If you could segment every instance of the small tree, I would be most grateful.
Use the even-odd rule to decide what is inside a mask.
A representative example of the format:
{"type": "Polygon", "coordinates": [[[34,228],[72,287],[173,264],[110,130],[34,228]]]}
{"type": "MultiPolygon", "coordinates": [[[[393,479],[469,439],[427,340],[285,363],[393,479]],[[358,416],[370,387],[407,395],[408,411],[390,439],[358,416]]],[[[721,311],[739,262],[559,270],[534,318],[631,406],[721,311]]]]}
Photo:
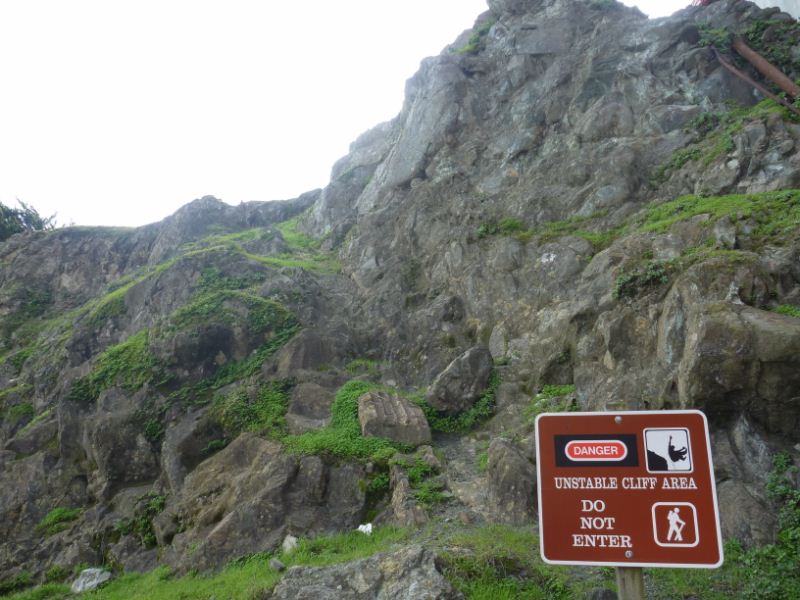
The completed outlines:
{"type": "Polygon", "coordinates": [[[9,207],[0,202],[0,241],[4,241],[12,235],[27,231],[40,231],[53,229],[55,225],[55,215],[45,218],[40,215],[36,209],[31,206],[26,204],[18,199],[19,208],[15,208],[9,207]]]}

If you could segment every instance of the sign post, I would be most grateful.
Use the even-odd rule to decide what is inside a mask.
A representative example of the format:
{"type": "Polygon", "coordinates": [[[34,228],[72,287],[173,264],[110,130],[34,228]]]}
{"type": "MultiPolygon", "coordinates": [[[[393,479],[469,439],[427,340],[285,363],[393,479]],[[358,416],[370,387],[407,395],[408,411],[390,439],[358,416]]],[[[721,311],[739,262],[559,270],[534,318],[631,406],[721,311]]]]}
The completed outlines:
{"type": "Polygon", "coordinates": [[[539,415],[536,421],[540,549],[543,561],[552,564],[616,566],[620,600],[638,600],[645,597],[641,567],[715,568],[722,564],[723,556],[707,421],[702,412],[691,410],[587,413],[551,413],[539,415]]]}

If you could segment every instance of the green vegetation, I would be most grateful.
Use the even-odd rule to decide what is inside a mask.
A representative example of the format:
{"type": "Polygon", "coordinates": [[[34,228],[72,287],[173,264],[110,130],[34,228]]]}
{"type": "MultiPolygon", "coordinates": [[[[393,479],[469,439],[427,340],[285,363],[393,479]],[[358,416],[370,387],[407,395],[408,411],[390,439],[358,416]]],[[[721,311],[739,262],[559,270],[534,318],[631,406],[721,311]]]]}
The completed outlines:
{"type": "Polygon", "coordinates": [[[207,456],[217,452],[225,448],[231,441],[227,438],[223,438],[210,441],[202,451],[203,455],[207,456]]]}
{"type": "Polygon", "coordinates": [[[61,582],[67,579],[71,575],[71,571],[61,566],[55,565],[48,569],[45,575],[45,580],[48,582],[61,582]]]}
{"type": "Polygon", "coordinates": [[[0,580],[0,595],[8,594],[17,590],[30,586],[32,582],[32,577],[30,573],[26,571],[21,571],[12,577],[0,580]]]}
{"type": "Polygon", "coordinates": [[[750,46],[791,78],[796,78],[800,72],[800,62],[793,53],[792,49],[800,37],[800,25],[795,19],[789,20],[772,19],[766,20],[760,19],[755,21],[744,31],[743,36],[746,42],[750,46]]]}
{"type": "Polygon", "coordinates": [[[712,28],[708,23],[699,25],[700,38],[699,45],[704,47],[713,46],[719,50],[724,51],[730,48],[732,41],[732,36],[730,32],[723,28],[712,28]]]}
{"type": "Polygon", "coordinates": [[[788,453],[779,453],[774,459],[767,486],[768,495],[779,505],[779,531],[776,543],[745,550],[734,540],[725,545],[725,562],[722,568],[716,571],[669,569],[655,569],[650,571],[655,597],[668,599],[692,596],[706,599],[723,600],[733,597],[751,600],[782,600],[788,598],[800,598],[800,493],[796,485],[797,470],[788,453]]]}
{"type": "Polygon", "coordinates": [[[785,305],[780,305],[770,309],[773,312],[780,314],[797,318],[800,318],[800,306],[784,304],[785,305]]]}
{"type": "Polygon", "coordinates": [[[411,399],[421,407],[432,430],[436,432],[466,432],[472,430],[475,426],[489,418],[493,413],[495,405],[495,395],[500,382],[500,375],[495,369],[491,375],[487,389],[471,408],[455,416],[449,416],[440,413],[430,406],[423,395],[416,395],[411,399]]]}
{"type": "Polygon", "coordinates": [[[606,215],[605,211],[599,211],[588,216],[578,215],[566,220],[549,222],[534,228],[527,228],[521,220],[513,217],[507,217],[498,221],[491,221],[480,226],[476,235],[481,239],[497,235],[513,237],[524,244],[535,238],[539,244],[547,243],[565,236],[573,236],[583,238],[592,244],[594,252],[598,252],[609,246],[612,242],[624,232],[624,228],[620,227],[602,231],[593,231],[586,228],[586,226],[606,215]]]}
{"type": "Polygon", "coordinates": [[[285,243],[294,251],[318,251],[321,245],[321,241],[310,237],[299,231],[298,227],[301,218],[301,214],[289,220],[275,225],[280,232],[285,243]]]}
{"type": "Polygon", "coordinates": [[[477,465],[480,472],[486,472],[488,468],[488,449],[486,449],[477,454],[477,465]]]}
{"type": "Polygon", "coordinates": [[[757,244],[770,243],[786,243],[788,234],[796,234],[800,227],[800,190],[785,190],[752,194],[705,197],[694,195],[684,196],[671,201],[652,205],[645,210],[638,225],[638,231],[664,233],[674,224],[702,214],[710,215],[712,223],[724,217],[729,217],[734,220],[751,218],[757,223],[749,237],[757,244]]]}
{"type": "Polygon", "coordinates": [[[634,298],[647,289],[652,289],[669,281],[668,268],[669,264],[662,261],[649,261],[642,267],[630,272],[624,272],[617,277],[613,291],[613,298],[617,300],[628,299],[634,298]]]}
{"type": "MultiPolygon", "coordinates": [[[[191,598],[235,598],[239,599],[260,598],[277,584],[282,575],[268,567],[272,554],[258,554],[233,561],[220,572],[206,575],[191,574],[178,577],[173,576],[167,567],[161,567],[147,574],[128,573],[115,578],[99,590],[84,594],[89,600],[128,600],[132,598],[146,598],[150,600],[185,600],[191,598]]],[[[409,531],[387,527],[373,529],[373,533],[368,536],[358,532],[352,532],[300,540],[297,550],[289,554],[279,553],[273,555],[289,567],[297,565],[310,566],[325,566],[352,561],[371,556],[379,552],[390,550],[394,545],[404,542],[410,536],[409,531]]],[[[10,596],[8,600],[62,600],[70,596],[67,586],[50,584],[30,591],[10,596]]],[[[30,575],[25,582],[9,588],[5,591],[13,591],[30,584],[30,575]]]]}
{"type": "MultiPolygon", "coordinates": [[[[68,585],[57,583],[47,583],[47,584],[22,592],[16,593],[8,599],[19,600],[64,600],[68,598],[74,598],[68,585]]],[[[2,582],[0,582],[0,596],[3,592],[2,582]]]]}
{"type": "Polygon", "coordinates": [[[114,524],[114,528],[115,532],[122,536],[133,534],[137,535],[141,543],[144,547],[149,548],[156,546],[157,542],[152,523],[152,519],[163,511],[166,504],[166,497],[155,492],[151,492],[138,498],[134,517],[131,519],[124,519],[114,524]]]}
{"type": "Polygon", "coordinates": [[[33,346],[28,346],[11,355],[8,359],[8,361],[14,368],[16,373],[20,373],[25,363],[28,359],[33,354],[34,350],[33,346]]]}
{"type": "Polygon", "coordinates": [[[295,267],[323,274],[339,273],[342,266],[332,253],[320,250],[321,240],[315,240],[300,232],[298,227],[301,215],[276,225],[288,248],[287,252],[272,256],[265,256],[254,253],[247,248],[248,244],[263,240],[268,241],[274,236],[274,232],[268,229],[257,228],[231,234],[208,236],[185,247],[186,251],[195,252],[223,251],[234,253],[261,264],[272,267],[295,267]]]}
{"type": "Polygon", "coordinates": [[[101,392],[114,386],[119,386],[130,391],[138,390],[146,383],[160,383],[164,381],[165,375],[149,348],[149,330],[141,330],[123,342],[108,349],[99,356],[91,373],[73,383],[66,397],[70,400],[80,402],[93,402],[98,398],[101,392]]]}
{"type": "Polygon", "coordinates": [[[37,530],[47,536],[53,535],[67,528],[69,523],[79,518],[82,511],[80,508],[69,509],[67,508],[59,507],[50,511],[37,525],[37,530]]]}
{"type": "Polygon", "coordinates": [[[347,363],[345,367],[346,372],[352,375],[364,374],[372,378],[377,378],[380,374],[380,367],[383,363],[380,361],[372,360],[364,358],[357,358],[347,363]]]}
{"type": "Polygon", "coordinates": [[[289,392],[292,386],[292,381],[284,381],[265,383],[251,393],[245,388],[240,388],[224,396],[217,396],[212,403],[210,414],[223,428],[227,435],[226,439],[233,439],[243,431],[254,431],[274,439],[280,439],[287,434],[286,423],[286,414],[289,402],[289,392]]]}
{"type": "Polygon", "coordinates": [[[688,162],[699,160],[702,155],[701,148],[694,146],[680,149],[675,151],[668,162],[657,168],[651,179],[651,184],[655,186],[663,182],[667,179],[669,174],[680,169],[688,162]]]}
{"type": "Polygon", "coordinates": [[[50,230],[54,228],[55,224],[55,215],[43,219],[36,209],[17,199],[17,203],[21,206],[18,208],[12,208],[0,203],[0,242],[5,240],[14,234],[29,231],[35,231],[50,230]]]}
{"type": "Polygon", "coordinates": [[[670,175],[691,161],[699,161],[704,167],[735,150],[735,136],[741,132],[746,124],[756,120],[764,120],[772,114],[780,114],[785,121],[796,121],[797,117],[785,107],[768,98],[751,107],[736,107],[726,112],[703,113],[687,124],[686,131],[698,135],[697,141],[684,148],[675,151],[669,161],[657,168],[651,177],[651,185],[655,187],[666,181],[670,175]]]}
{"type": "Polygon", "coordinates": [[[542,390],[533,397],[530,404],[525,410],[525,414],[529,421],[533,422],[539,414],[550,412],[571,412],[579,410],[579,407],[574,396],[576,389],[575,385],[570,384],[568,385],[547,385],[543,386],[542,390]]]}
{"type": "Polygon", "coordinates": [[[242,323],[252,335],[257,335],[281,326],[287,318],[287,310],[275,301],[248,293],[234,290],[216,290],[201,294],[175,312],[170,319],[169,331],[184,330],[208,323],[242,323]],[[246,317],[242,320],[240,306],[246,307],[247,311],[246,317]]]}
{"type": "Polygon", "coordinates": [[[12,387],[0,390],[0,402],[3,402],[7,398],[12,396],[25,397],[30,393],[32,389],[32,384],[18,384],[12,387]]]}
{"type": "Polygon", "coordinates": [[[443,491],[445,486],[441,481],[434,478],[437,472],[418,455],[412,457],[399,455],[390,460],[390,464],[396,464],[405,470],[416,501],[425,508],[429,508],[433,505],[446,501],[450,496],[443,491]]]}
{"type": "Polygon", "coordinates": [[[527,231],[527,227],[522,220],[514,217],[505,217],[498,222],[492,221],[483,224],[478,228],[477,235],[480,240],[493,235],[501,235],[512,236],[516,234],[520,234],[527,231]]]}
{"type": "Polygon", "coordinates": [[[209,401],[213,391],[256,374],[266,360],[276,352],[299,331],[300,327],[293,315],[276,303],[274,304],[281,308],[276,327],[271,337],[247,358],[239,361],[230,361],[224,364],[215,371],[213,375],[195,384],[184,386],[170,395],[170,400],[196,404],[203,404],[209,401]]]}
{"type": "Polygon", "coordinates": [[[456,54],[476,54],[483,49],[485,39],[492,27],[496,22],[496,18],[489,18],[479,25],[473,32],[465,45],[460,48],[451,50],[451,53],[456,54]]]}
{"type": "Polygon", "coordinates": [[[366,460],[384,464],[397,450],[404,450],[401,445],[382,438],[363,437],[358,419],[358,398],[369,391],[384,389],[376,384],[358,380],[351,380],[339,389],[331,407],[331,422],[329,426],[321,430],[309,432],[298,436],[288,436],[284,439],[288,451],[302,454],[317,455],[321,454],[346,459],[366,460]]]}
{"type": "Polygon", "coordinates": [[[23,429],[23,431],[29,430],[37,424],[44,420],[52,414],[52,407],[46,409],[41,413],[32,418],[25,426],[23,429]]]}
{"type": "Polygon", "coordinates": [[[565,569],[549,567],[541,562],[534,533],[528,528],[493,525],[479,528],[455,535],[447,541],[451,549],[443,555],[445,577],[470,600],[563,599],[579,597],[567,582],[565,569]]]}
{"type": "Polygon", "coordinates": [[[35,414],[35,409],[32,403],[28,402],[21,402],[23,403],[16,404],[10,407],[7,411],[6,417],[12,426],[16,426],[23,421],[33,419],[35,414]]]}

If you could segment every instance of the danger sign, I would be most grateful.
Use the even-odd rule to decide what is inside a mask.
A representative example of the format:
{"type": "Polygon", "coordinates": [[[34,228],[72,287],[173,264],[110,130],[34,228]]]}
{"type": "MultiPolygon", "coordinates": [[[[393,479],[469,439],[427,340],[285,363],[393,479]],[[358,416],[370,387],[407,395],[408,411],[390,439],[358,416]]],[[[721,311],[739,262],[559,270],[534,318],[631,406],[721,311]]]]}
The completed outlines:
{"type": "Polygon", "coordinates": [[[536,419],[540,541],[542,558],[548,563],[640,567],[719,567],[723,559],[719,519],[706,417],[700,411],[643,411],[625,412],[543,414],[536,419]]]}

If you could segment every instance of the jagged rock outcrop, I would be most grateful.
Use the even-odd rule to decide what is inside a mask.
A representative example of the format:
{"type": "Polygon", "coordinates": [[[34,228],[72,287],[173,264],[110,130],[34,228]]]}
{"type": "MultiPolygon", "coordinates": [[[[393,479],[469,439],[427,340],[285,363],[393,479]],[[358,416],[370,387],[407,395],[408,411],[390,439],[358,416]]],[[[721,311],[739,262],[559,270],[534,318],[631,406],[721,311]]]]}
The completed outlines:
{"type": "Polygon", "coordinates": [[[388,439],[413,447],[431,443],[431,435],[430,428],[422,410],[418,406],[406,399],[381,392],[369,392],[358,399],[358,415],[362,433],[366,437],[376,437],[388,439]]]}
{"type": "MultiPolygon", "coordinates": [[[[709,30],[769,31],[769,20],[790,21],[743,0],[723,0],[655,21],[617,3],[576,0],[492,0],[486,13],[439,56],[427,59],[407,85],[405,106],[396,118],[360,136],[333,169],[330,185],[292,200],[232,207],[206,196],[162,222],[133,230],[74,228],[13,236],[0,246],[0,578],[110,560],[125,570],[143,570],[161,561],[182,569],[219,567],[235,557],[275,549],[285,537],[354,528],[375,507],[396,522],[412,525],[431,519],[403,469],[373,464],[354,444],[357,398],[339,398],[335,392],[352,377],[418,397],[433,422],[453,430],[495,377],[502,381],[480,410],[496,411],[485,427],[486,475],[475,475],[472,455],[448,473],[454,513],[468,503],[471,519],[502,511],[497,520],[528,524],[534,515],[531,398],[546,385],[575,386],[569,402],[590,410],[699,407],[710,417],[724,535],[754,544],[772,540],[776,524],[765,487],[773,455],[783,449],[798,462],[800,319],[800,194],[800,126],[787,111],[761,100],[748,85],[724,70],[702,41],[709,30]],[[48,517],[61,520],[51,531],[39,526],[48,517]]],[[[431,557],[414,554],[398,563],[371,562],[363,594],[401,594],[421,570],[435,579],[431,557]]],[[[336,569],[301,573],[358,594],[336,569]]],[[[790,55],[800,53],[800,32],[790,27],[775,41],[790,55]]],[[[274,593],[290,597],[302,580],[291,569],[274,593]]],[[[449,588],[430,585],[435,597],[449,597],[449,588]]]]}
{"type": "Polygon", "coordinates": [[[393,553],[379,554],[373,557],[342,565],[315,568],[295,567],[288,569],[283,579],[268,598],[276,600],[284,599],[288,600],[315,599],[358,600],[372,598],[383,600],[397,600],[411,598],[422,600],[459,600],[464,596],[453,589],[437,569],[434,554],[420,546],[413,546],[393,553]]]}
{"type": "Polygon", "coordinates": [[[440,411],[449,414],[458,414],[472,407],[486,389],[488,385],[492,370],[492,356],[488,348],[479,346],[470,349],[450,363],[436,378],[433,382],[427,398],[431,406],[440,411]]]}

